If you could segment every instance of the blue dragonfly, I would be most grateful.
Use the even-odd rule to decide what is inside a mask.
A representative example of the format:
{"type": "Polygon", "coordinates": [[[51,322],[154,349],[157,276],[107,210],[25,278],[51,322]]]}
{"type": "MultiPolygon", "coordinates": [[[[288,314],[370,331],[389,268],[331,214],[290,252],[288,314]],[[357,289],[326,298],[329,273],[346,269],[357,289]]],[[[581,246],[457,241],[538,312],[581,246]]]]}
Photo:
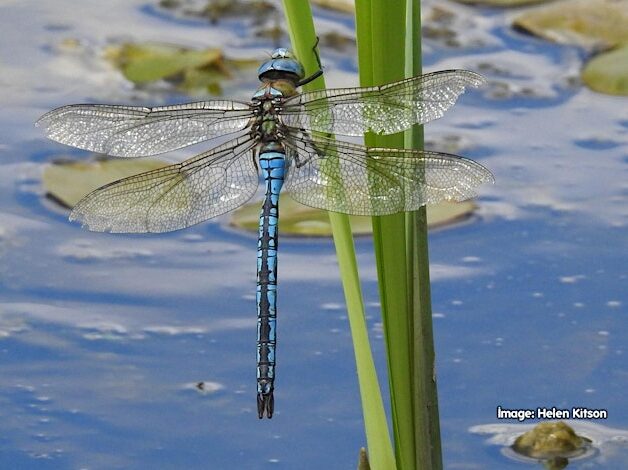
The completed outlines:
{"type": "Polygon", "coordinates": [[[232,140],[182,162],[110,183],[86,195],[72,210],[70,220],[80,222],[91,231],[132,233],[167,232],[182,229],[231,211],[247,202],[256,192],[261,174],[265,187],[265,196],[260,214],[257,265],[257,402],[259,418],[272,417],[274,410],[278,220],[278,200],[282,186],[299,203],[325,210],[357,215],[383,215],[415,210],[426,204],[447,200],[464,200],[474,196],[476,186],[494,180],[489,170],[474,161],[454,155],[429,151],[367,147],[334,139],[329,134],[360,136],[366,132],[392,134],[441,117],[467,87],[476,87],[483,83],[482,76],[463,70],[440,71],[376,87],[331,89],[301,93],[296,89],[323,74],[321,70],[306,78],[302,66],[289,50],[280,47],[257,70],[261,84],[249,102],[214,100],[149,108],[143,107],[91,104],[68,105],[52,110],[36,121],[48,137],[63,144],[119,157],[141,157],[159,154],[232,133],[232,140]]]}

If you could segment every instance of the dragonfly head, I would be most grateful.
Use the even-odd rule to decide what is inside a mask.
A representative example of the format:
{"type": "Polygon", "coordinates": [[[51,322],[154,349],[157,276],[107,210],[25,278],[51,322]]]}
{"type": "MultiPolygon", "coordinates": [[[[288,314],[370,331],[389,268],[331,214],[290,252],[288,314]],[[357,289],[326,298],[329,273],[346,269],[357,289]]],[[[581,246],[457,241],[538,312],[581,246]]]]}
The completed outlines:
{"type": "Polygon", "coordinates": [[[269,80],[285,79],[296,82],[304,78],[305,74],[304,68],[301,64],[287,48],[278,48],[271,54],[271,59],[263,63],[258,70],[258,76],[260,81],[269,80]]]}

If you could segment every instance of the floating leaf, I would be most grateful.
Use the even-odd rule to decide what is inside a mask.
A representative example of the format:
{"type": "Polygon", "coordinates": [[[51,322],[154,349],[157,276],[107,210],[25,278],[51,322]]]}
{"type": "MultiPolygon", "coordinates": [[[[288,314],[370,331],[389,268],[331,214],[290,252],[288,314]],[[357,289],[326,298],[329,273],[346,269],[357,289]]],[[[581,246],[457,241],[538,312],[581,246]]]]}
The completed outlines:
{"type": "Polygon", "coordinates": [[[600,54],[588,62],[582,72],[582,80],[587,86],[595,91],[608,94],[628,96],[628,45],[600,54]]]}
{"type": "Polygon", "coordinates": [[[165,162],[156,160],[122,159],[105,159],[93,161],[62,161],[46,167],[43,174],[42,182],[48,196],[68,208],[72,208],[77,202],[94,189],[119,179],[166,166],[165,162]]]}
{"type": "Polygon", "coordinates": [[[355,11],[354,2],[353,0],[313,0],[312,3],[318,6],[325,8],[334,10],[348,13],[352,13],[355,11]]]}
{"type": "Polygon", "coordinates": [[[262,0],[243,1],[239,0],[213,0],[206,2],[200,2],[192,0],[160,0],[159,6],[174,13],[177,17],[188,18],[207,19],[210,23],[215,24],[221,20],[227,18],[253,18],[255,24],[263,22],[270,16],[276,14],[277,8],[275,4],[262,0]]]}
{"type": "MultiPolygon", "coordinates": [[[[279,228],[282,234],[301,236],[331,236],[331,229],[328,216],[326,211],[321,210],[302,205],[282,193],[279,205],[280,209],[279,228]]],[[[445,202],[427,207],[428,225],[433,228],[450,224],[467,218],[476,208],[475,204],[469,200],[460,203],[450,202],[445,202]]],[[[232,226],[251,231],[257,231],[261,206],[261,202],[252,202],[234,211],[230,222],[232,226]]],[[[350,216],[353,233],[357,235],[371,234],[371,218],[364,216],[350,216]]]]}
{"type": "MultiPolygon", "coordinates": [[[[166,166],[168,163],[152,159],[103,159],[92,161],[61,161],[46,167],[43,174],[42,182],[48,196],[65,207],[70,208],[91,191],[116,180],[166,166]]],[[[331,236],[331,231],[328,215],[326,211],[305,206],[282,194],[280,198],[280,229],[283,234],[302,236],[331,236]]],[[[472,214],[477,206],[472,201],[457,202],[444,202],[436,205],[428,206],[428,223],[431,228],[448,225],[463,220],[472,214]]],[[[235,227],[246,230],[256,232],[258,228],[261,201],[247,204],[233,212],[230,222],[235,227]]],[[[351,216],[351,223],[354,234],[365,235],[371,233],[371,218],[363,216],[351,216]]]]}
{"type": "Polygon", "coordinates": [[[222,63],[223,57],[219,49],[212,48],[203,50],[198,50],[162,44],[139,44],[125,43],[118,46],[110,46],[106,52],[106,57],[121,69],[127,79],[136,83],[154,81],[179,74],[190,68],[213,67],[220,69],[224,68],[222,63]]]}
{"type": "Polygon", "coordinates": [[[554,0],[454,0],[459,3],[468,4],[479,5],[483,5],[497,7],[515,7],[542,3],[546,3],[554,0]]]}
{"type": "Polygon", "coordinates": [[[575,0],[561,2],[528,11],[515,19],[514,25],[530,33],[561,44],[572,44],[591,47],[609,48],[628,42],[628,0],[575,0]]]}
{"type": "Polygon", "coordinates": [[[273,26],[264,27],[260,28],[255,31],[255,36],[260,38],[264,38],[270,40],[274,44],[280,44],[287,36],[285,32],[280,25],[271,25],[273,26]]]}
{"type": "Polygon", "coordinates": [[[320,45],[331,48],[337,51],[344,51],[350,47],[355,47],[356,45],[355,39],[351,37],[336,31],[329,31],[331,32],[324,33],[320,35],[320,45]]]}
{"type": "Polygon", "coordinates": [[[213,94],[220,94],[220,82],[227,78],[231,78],[231,70],[257,65],[258,61],[226,59],[219,49],[211,48],[200,50],[166,44],[147,43],[143,44],[124,43],[124,44],[108,47],[105,55],[116,67],[120,69],[127,79],[137,84],[144,84],[159,80],[165,80],[176,85],[180,89],[187,91],[208,91],[213,94]]]}

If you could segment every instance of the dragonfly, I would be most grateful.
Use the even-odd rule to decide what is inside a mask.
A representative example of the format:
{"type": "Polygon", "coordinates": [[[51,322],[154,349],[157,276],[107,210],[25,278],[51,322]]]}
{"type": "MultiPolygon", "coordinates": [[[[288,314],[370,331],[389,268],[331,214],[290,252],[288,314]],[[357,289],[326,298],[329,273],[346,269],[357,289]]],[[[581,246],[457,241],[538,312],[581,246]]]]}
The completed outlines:
{"type": "Polygon", "coordinates": [[[475,161],[455,155],[431,151],[368,147],[336,139],[334,135],[361,136],[367,132],[393,134],[441,117],[467,88],[481,86],[483,77],[466,69],[439,71],[380,86],[332,89],[299,93],[297,89],[322,75],[322,68],[306,78],[303,66],[288,49],[279,48],[257,69],[261,84],[249,101],[214,100],[155,107],[94,104],[67,105],[46,113],[36,123],[51,140],[86,150],[127,158],[157,155],[229,134],[229,141],[182,162],[112,182],[86,195],[71,211],[70,218],[92,231],[127,233],[167,232],[182,229],[234,210],[254,197],[262,178],[265,190],[259,221],[259,235],[257,245],[257,407],[259,419],[273,417],[276,356],[277,270],[279,195],[282,188],[297,201],[308,206],[346,214],[378,216],[416,210],[421,206],[445,200],[461,201],[473,197],[478,186],[494,180],[490,171],[475,161]]]}

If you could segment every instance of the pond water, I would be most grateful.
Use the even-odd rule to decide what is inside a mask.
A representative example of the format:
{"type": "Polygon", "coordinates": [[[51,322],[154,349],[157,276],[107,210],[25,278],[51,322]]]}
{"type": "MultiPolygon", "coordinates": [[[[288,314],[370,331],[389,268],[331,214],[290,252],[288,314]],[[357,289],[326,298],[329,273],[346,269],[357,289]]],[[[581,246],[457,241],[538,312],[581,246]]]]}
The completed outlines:
{"type": "MultiPolygon", "coordinates": [[[[279,337],[276,415],[270,420],[257,420],[255,400],[255,235],[228,228],[226,216],[176,233],[147,236],[94,234],[68,222],[66,212],[43,197],[41,175],[45,166],[59,157],[88,158],[88,154],[47,141],[32,124],[41,114],[58,105],[82,102],[157,104],[191,99],[163,85],[138,90],[101,57],[105,46],[126,41],[158,41],[195,47],[220,46],[229,57],[263,60],[276,44],[252,35],[251,19],[229,18],[212,25],[200,20],[176,17],[146,1],[9,1],[1,2],[0,218],[0,467],[10,469],[355,468],[359,448],[365,444],[352,348],[332,240],[282,238],[279,265],[279,337]]],[[[575,47],[553,45],[511,30],[512,12],[445,5],[459,15],[461,48],[448,47],[435,40],[425,42],[425,71],[462,67],[484,72],[490,86],[466,94],[445,117],[426,126],[427,138],[438,146],[454,135],[462,145],[457,151],[482,163],[495,173],[496,185],[480,188],[479,209],[469,222],[430,233],[430,246],[435,332],[445,467],[449,469],[523,468],[470,428],[498,423],[495,408],[584,407],[608,410],[608,418],[594,423],[619,430],[628,428],[625,396],[628,287],[628,105],[627,99],[597,94],[579,85],[575,79],[586,53],[575,47]]],[[[356,243],[374,351],[381,371],[385,363],[371,238],[361,236],[356,243]]],[[[357,85],[354,51],[350,46],[343,52],[321,47],[328,87],[357,85]]],[[[610,444],[591,459],[572,462],[569,468],[625,469],[628,458],[625,439],[611,439],[610,444]]],[[[352,35],[353,23],[349,15],[316,9],[318,31],[352,35]]],[[[255,88],[255,68],[222,85],[226,96],[247,99],[255,88]]],[[[175,157],[189,156],[206,145],[175,153],[175,157]]]]}

